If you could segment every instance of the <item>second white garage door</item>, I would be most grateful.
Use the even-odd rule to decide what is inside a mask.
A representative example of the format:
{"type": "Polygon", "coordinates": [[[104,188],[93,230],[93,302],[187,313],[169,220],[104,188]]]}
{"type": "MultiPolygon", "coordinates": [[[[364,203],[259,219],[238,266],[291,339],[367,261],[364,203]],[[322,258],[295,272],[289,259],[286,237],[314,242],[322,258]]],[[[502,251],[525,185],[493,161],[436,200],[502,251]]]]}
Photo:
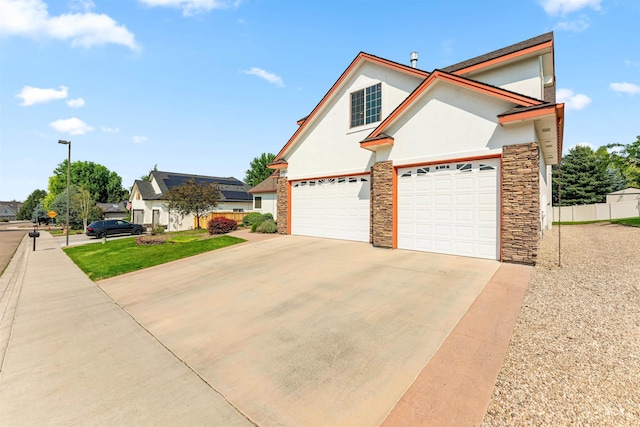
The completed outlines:
{"type": "Polygon", "coordinates": [[[298,181],[292,182],[291,201],[291,228],[292,234],[369,242],[370,206],[370,189],[369,174],[361,176],[340,177],[298,181]]]}
{"type": "Polygon", "coordinates": [[[492,259],[498,259],[499,170],[499,159],[489,159],[480,161],[453,163],[398,169],[398,248],[492,259]]]}

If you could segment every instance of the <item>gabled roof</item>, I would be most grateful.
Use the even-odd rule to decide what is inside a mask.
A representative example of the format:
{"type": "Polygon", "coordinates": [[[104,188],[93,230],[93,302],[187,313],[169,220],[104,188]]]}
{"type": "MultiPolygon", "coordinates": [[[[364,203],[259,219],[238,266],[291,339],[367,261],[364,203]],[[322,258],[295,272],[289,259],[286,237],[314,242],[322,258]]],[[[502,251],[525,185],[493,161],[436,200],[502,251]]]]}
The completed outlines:
{"type": "Polygon", "coordinates": [[[370,140],[380,135],[404,113],[426,90],[439,81],[443,81],[475,91],[499,99],[517,104],[523,107],[531,107],[543,104],[543,101],[505,89],[480,82],[456,75],[440,70],[435,70],[384,120],[380,124],[364,141],[370,140]]]}
{"type": "Polygon", "coordinates": [[[138,189],[144,200],[162,200],[166,192],[172,188],[183,184],[190,179],[194,179],[197,184],[216,184],[220,190],[221,196],[220,201],[252,201],[252,196],[247,193],[250,187],[234,177],[218,177],[159,171],[152,171],[149,178],[155,180],[162,192],[156,193],[150,181],[136,180],[134,184],[138,189]]]}
{"type": "Polygon", "coordinates": [[[534,51],[551,47],[554,39],[553,32],[549,32],[512,45],[490,52],[458,63],[442,69],[444,72],[459,74],[469,72],[473,70],[487,65],[493,61],[504,60],[511,57],[518,56],[534,51]]]}
{"type": "Polygon", "coordinates": [[[370,54],[361,51],[354,59],[347,68],[315,107],[310,114],[302,119],[298,120],[299,127],[285,145],[275,157],[274,163],[276,163],[297,138],[308,126],[322,108],[331,99],[338,89],[346,80],[354,69],[363,62],[370,62],[408,74],[421,78],[426,78],[429,74],[428,72],[389,60],[370,54]]]}
{"type": "Polygon", "coordinates": [[[249,190],[248,189],[248,193],[252,194],[259,193],[273,193],[277,192],[277,183],[278,173],[274,171],[274,173],[249,190]]]}
{"type": "Polygon", "coordinates": [[[640,194],[640,189],[632,187],[630,187],[625,189],[609,193],[607,194],[610,195],[623,195],[636,194],[640,194]]]}

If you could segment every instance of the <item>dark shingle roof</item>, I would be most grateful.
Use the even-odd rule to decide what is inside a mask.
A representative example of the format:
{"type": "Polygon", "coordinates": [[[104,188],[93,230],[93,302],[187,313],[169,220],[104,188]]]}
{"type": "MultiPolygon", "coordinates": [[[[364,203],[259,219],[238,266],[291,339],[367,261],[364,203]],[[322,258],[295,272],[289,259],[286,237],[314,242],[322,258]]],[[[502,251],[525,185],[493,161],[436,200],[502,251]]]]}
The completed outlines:
{"type": "Polygon", "coordinates": [[[234,177],[218,177],[159,171],[152,171],[151,174],[159,186],[161,193],[156,193],[150,181],[135,181],[143,198],[147,200],[162,200],[165,193],[172,188],[183,184],[190,179],[194,179],[196,183],[205,185],[213,183],[218,185],[221,195],[220,201],[252,201],[252,196],[247,193],[250,187],[234,177]]]}
{"type": "Polygon", "coordinates": [[[278,175],[276,171],[274,173],[249,190],[249,193],[268,193],[277,191],[277,181],[278,175]]]}
{"type": "Polygon", "coordinates": [[[531,106],[527,107],[519,106],[514,107],[498,115],[498,117],[519,113],[535,110],[552,106],[553,104],[545,102],[539,105],[531,106]]]}
{"type": "Polygon", "coordinates": [[[458,63],[445,68],[442,70],[450,73],[485,62],[516,52],[553,40],[553,32],[549,32],[518,43],[475,57],[458,63]]]}
{"type": "Polygon", "coordinates": [[[96,206],[106,213],[119,213],[126,212],[125,202],[115,203],[103,203],[97,202],[96,206]]]}

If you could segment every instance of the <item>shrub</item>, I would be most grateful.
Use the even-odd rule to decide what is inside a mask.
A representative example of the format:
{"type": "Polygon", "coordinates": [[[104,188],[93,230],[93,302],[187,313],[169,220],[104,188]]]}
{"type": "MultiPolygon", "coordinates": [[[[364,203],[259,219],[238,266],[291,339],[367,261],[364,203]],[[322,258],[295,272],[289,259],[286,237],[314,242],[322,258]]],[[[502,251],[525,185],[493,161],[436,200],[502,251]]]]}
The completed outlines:
{"type": "Polygon", "coordinates": [[[266,213],[262,215],[262,222],[269,220],[274,220],[274,218],[272,214],[270,213],[266,213]]]}
{"type": "Polygon", "coordinates": [[[263,220],[262,219],[263,215],[261,213],[257,212],[252,212],[248,214],[243,218],[243,224],[246,226],[251,226],[256,223],[260,224],[263,220]]]}
{"type": "Polygon", "coordinates": [[[251,232],[256,232],[256,229],[262,224],[260,223],[253,223],[255,224],[251,225],[251,232]]]}
{"type": "Polygon", "coordinates": [[[164,227],[160,225],[156,224],[151,227],[151,235],[155,235],[164,233],[165,231],[164,227]]]}
{"type": "Polygon", "coordinates": [[[209,220],[207,225],[208,231],[210,235],[217,234],[224,234],[237,229],[237,224],[234,220],[223,217],[214,217],[213,219],[209,220]]]}
{"type": "Polygon", "coordinates": [[[275,221],[272,219],[270,219],[263,222],[257,227],[256,231],[260,233],[273,233],[277,232],[277,225],[275,221]]]}

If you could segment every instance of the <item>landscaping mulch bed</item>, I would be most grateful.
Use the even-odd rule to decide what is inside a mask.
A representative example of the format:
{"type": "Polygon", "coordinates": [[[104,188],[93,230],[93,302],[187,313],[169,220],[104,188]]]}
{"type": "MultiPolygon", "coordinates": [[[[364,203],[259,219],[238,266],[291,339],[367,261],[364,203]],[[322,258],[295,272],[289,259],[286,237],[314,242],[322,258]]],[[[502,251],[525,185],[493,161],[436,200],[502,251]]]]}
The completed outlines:
{"type": "Polygon", "coordinates": [[[640,228],[606,224],[584,225],[562,226],[562,267],[558,267],[558,226],[542,240],[539,257],[532,279],[484,420],[485,426],[548,426],[567,425],[590,426],[640,426],[640,228]]]}

